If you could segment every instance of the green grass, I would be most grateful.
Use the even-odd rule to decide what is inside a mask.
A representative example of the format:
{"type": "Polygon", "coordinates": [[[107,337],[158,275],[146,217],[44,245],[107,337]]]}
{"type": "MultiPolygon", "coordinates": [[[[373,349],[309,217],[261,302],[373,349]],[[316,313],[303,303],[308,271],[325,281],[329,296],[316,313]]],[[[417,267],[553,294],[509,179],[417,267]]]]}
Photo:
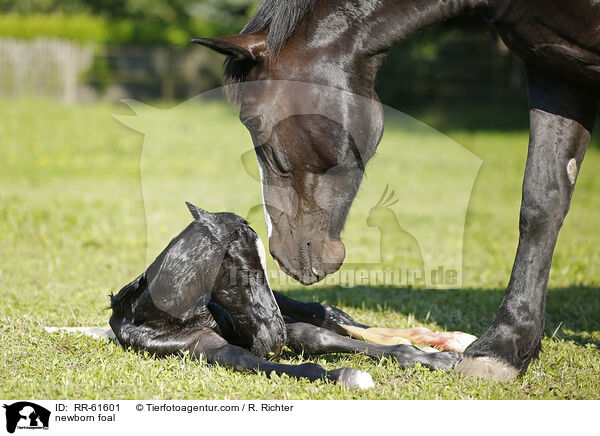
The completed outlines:
{"type": "MultiPolygon", "coordinates": [[[[357,393],[325,382],[312,383],[281,377],[238,373],[182,358],[158,359],[124,350],[113,344],[78,336],[44,333],[43,325],[75,326],[106,325],[109,316],[107,295],[138,275],[163,246],[190,219],[182,202],[186,198],[210,210],[231,210],[252,217],[252,225],[264,236],[264,223],[253,208],[260,200],[260,186],[242,168],[240,155],[249,149],[249,139],[231,108],[215,102],[198,107],[190,104],[166,112],[138,109],[140,116],[127,122],[152,133],[145,137],[113,120],[111,113],[132,114],[127,108],[102,104],[63,106],[45,100],[0,101],[0,317],[0,397],[47,399],[69,398],[284,399],[536,399],[599,398],[600,366],[600,252],[597,229],[597,212],[600,208],[600,149],[590,148],[580,176],[571,211],[558,241],[550,282],[543,353],[522,378],[504,383],[462,378],[450,372],[433,372],[421,367],[400,370],[393,362],[372,360],[361,355],[335,355],[313,358],[284,355],[282,361],[292,363],[312,361],[330,368],[349,366],[366,370],[374,377],[376,389],[357,393]],[[139,184],[141,155],[143,182],[139,184]]],[[[454,180],[469,180],[474,157],[457,158],[448,139],[412,122],[389,123],[378,155],[374,158],[344,233],[353,263],[378,257],[377,232],[363,225],[370,206],[374,206],[386,182],[394,187],[401,201],[395,208],[399,220],[423,241],[425,258],[455,262],[456,238],[460,233],[460,216],[442,214],[450,203],[468,206],[464,234],[462,286],[457,290],[426,289],[417,287],[364,286],[344,287],[328,284],[311,287],[273,282],[274,287],[302,300],[319,300],[338,305],[361,322],[383,326],[407,327],[421,324],[434,329],[461,330],[480,335],[491,321],[507,283],[516,246],[520,187],[527,147],[527,132],[455,131],[448,135],[483,160],[470,199],[451,191],[439,192],[439,209],[427,196],[429,187],[453,185],[454,180]],[[422,153],[424,149],[444,153],[444,147],[451,151],[443,158],[422,153]]]]}

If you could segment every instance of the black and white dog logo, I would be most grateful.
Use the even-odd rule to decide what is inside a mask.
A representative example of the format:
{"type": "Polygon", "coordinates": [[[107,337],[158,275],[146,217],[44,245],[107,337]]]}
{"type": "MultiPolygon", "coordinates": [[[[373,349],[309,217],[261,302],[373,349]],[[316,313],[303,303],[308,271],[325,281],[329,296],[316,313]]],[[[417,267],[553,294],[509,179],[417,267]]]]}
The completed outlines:
{"type": "Polygon", "coordinates": [[[14,433],[16,429],[48,429],[50,416],[51,412],[43,407],[34,403],[22,401],[3,406],[6,410],[6,428],[9,433],[14,433]]]}

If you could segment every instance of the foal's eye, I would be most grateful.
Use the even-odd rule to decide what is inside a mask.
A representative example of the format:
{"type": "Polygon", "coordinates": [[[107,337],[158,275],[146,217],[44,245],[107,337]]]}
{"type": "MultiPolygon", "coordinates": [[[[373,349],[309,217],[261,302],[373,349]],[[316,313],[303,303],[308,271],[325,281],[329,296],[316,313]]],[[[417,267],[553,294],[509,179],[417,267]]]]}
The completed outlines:
{"type": "Polygon", "coordinates": [[[243,119],[242,122],[249,130],[256,131],[260,130],[262,123],[263,119],[261,115],[258,115],[249,117],[243,119]]]}

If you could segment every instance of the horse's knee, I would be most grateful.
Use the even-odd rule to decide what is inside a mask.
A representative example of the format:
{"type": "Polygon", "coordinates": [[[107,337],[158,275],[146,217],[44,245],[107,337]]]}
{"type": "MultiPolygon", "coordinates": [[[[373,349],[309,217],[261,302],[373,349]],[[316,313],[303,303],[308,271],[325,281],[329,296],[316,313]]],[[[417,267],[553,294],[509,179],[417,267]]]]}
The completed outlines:
{"type": "Polygon", "coordinates": [[[568,201],[564,201],[562,197],[564,196],[558,189],[550,192],[541,192],[537,190],[525,190],[521,209],[520,213],[519,228],[521,235],[531,236],[541,231],[560,228],[568,211],[568,201]]]}

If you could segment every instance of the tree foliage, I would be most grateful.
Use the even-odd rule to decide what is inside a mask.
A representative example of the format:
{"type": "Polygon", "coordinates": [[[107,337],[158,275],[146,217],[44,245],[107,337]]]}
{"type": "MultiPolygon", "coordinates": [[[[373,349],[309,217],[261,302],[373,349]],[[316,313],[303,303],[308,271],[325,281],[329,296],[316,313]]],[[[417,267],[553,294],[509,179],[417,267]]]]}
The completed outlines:
{"type": "Polygon", "coordinates": [[[232,31],[239,30],[259,3],[257,0],[0,0],[0,13],[8,14],[29,15],[51,14],[56,15],[90,15],[109,20],[125,21],[130,20],[146,24],[151,23],[165,27],[176,26],[183,30],[191,30],[198,22],[209,23],[216,29],[228,29],[232,31]]]}

